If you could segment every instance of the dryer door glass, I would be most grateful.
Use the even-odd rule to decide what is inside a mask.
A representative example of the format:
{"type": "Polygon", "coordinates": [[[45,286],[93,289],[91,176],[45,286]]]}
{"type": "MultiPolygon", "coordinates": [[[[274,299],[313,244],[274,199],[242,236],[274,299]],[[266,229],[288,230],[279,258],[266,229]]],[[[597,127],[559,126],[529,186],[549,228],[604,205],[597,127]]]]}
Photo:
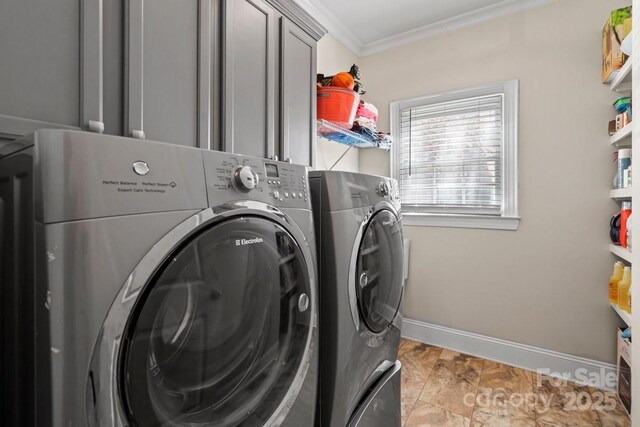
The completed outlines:
{"type": "Polygon", "coordinates": [[[403,266],[403,244],[401,226],[396,217],[391,211],[385,209],[380,211],[373,216],[364,230],[357,259],[356,278],[356,292],[360,314],[369,329],[376,333],[382,332],[393,320],[399,308],[402,294],[403,266]]]}
{"type": "Polygon", "coordinates": [[[124,407],[133,425],[146,426],[262,426],[276,411],[289,391],[302,365],[311,328],[310,281],[304,256],[292,236],[275,222],[260,217],[243,217],[222,222],[203,231],[172,254],[147,287],[128,326],[121,356],[121,394],[124,407]]]}

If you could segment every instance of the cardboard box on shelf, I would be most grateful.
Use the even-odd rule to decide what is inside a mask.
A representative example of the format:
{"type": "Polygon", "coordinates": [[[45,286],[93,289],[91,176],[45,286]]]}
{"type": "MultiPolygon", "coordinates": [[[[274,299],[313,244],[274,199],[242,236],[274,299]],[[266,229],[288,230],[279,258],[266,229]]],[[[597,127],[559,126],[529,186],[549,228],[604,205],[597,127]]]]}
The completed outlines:
{"type": "Polygon", "coordinates": [[[620,45],[624,39],[631,31],[631,25],[632,7],[628,6],[611,12],[603,28],[602,37],[602,79],[603,83],[609,83],[614,79],[618,71],[625,63],[627,56],[620,50],[620,45]]]}
{"type": "Polygon", "coordinates": [[[621,333],[626,328],[618,328],[617,333],[617,372],[618,380],[617,389],[618,395],[626,410],[630,413],[631,405],[631,340],[627,339],[621,337],[621,333]]]}
{"type": "Polygon", "coordinates": [[[628,112],[624,112],[624,113],[619,114],[616,116],[615,123],[616,123],[615,130],[618,131],[625,127],[626,126],[630,123],[628,112]]]}

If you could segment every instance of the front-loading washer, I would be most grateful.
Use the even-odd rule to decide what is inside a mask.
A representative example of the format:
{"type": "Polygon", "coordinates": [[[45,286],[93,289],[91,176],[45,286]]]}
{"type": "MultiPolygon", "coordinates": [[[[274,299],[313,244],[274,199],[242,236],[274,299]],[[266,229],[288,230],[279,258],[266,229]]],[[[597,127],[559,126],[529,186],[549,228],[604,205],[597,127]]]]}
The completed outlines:
{"type": "Polygon", "coordinates": [[[320,369],[319,402],[316,427],[393,427],[400,426],[400,363],[397,359],[400,340],[401,315],[399,309],[403,292],[403,240],[397,182],[389,178],[345,172],[312,171],[310,177],[318,250],[320,301],[320,369]]]}
{"type": "Polygon", "coordinates": [[[2,339],[2,420],[8,425],[37,426],[300,426],[313,424],[317,386],[317,344],[315,243],[306,167],[174,145],[74,131],[42,130],[22,140],[0,147],[0,270],[3,320],[2,339]]]}

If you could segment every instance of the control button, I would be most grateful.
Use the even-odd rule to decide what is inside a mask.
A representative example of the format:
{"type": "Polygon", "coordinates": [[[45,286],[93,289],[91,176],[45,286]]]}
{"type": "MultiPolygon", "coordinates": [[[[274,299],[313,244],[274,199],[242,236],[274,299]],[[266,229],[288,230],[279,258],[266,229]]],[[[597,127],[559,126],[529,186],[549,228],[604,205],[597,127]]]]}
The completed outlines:
{"type": "Polygon", "coordinates": [[[382,196],[387,196],[390,194],[391,190],[391,185],[389,181],[383,181],[378,184],[378,193],[382,196]]]}
{"type": "Polygon", "coordinates": [[[280,187],[281,186],[281,182],[280,181],[276,181],[277,185],[280,187]]]}
{"type": "Polygon", "coordinates": [[[280,197],[278,190],[274,190],[273,195],[275,199],[279,199],[279,195],[280,197]]]}
{"type": "Polygon", "coordinates": [[[250,166],[239,166],[234,169],[232,176],[232,181],[235,187],[239,190],[244,192],[248,192],[255,188],[258,185],[259,181],[258,175],[254,172],[250,166]]]}
{"type": "Polygon", "coordinates": [[[285,192],[284,195],[285,198],[288,198],[289,196],[288,192],[285,192]]]}
{"type": "Polygon", "coordinates": [[[292,194],[292,198],[296,198],[296,194],[294,191],[292,194]]]}
{"type": "Polygon", "coordinates": [[[149,167],[147,163],[143,161],[135,161],[133,164],[133,169],[135,173],[141,176],[145,175],[150,171],[149,167]]]}
{"type": "Polygon", "coordinates": [[[304,199],[305,203],[307,200],[306,196],[304,199]]]}
{"type": "Polygon", "coordinates": [[[301,192],[299,192],[299,197],[302,198],[303,197],[303,193],[301,192]]]}
{"type": "Polygon", "coordinates": [[[273,182],[270,180],[267,181],[269,185],[270,184],[273,182]]]}

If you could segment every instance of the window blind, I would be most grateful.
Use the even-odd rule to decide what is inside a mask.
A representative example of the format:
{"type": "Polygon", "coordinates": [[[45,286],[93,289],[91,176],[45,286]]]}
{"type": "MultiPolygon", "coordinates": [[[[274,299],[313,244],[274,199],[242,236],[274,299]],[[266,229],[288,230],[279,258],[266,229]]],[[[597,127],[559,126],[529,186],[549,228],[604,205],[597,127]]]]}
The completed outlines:
{"type": "Polygon", "coordinates": [[[503,186],[503,93],[496,94],[422,105],[401,109],[399,120],[400,139],[398,149],[397,170],[401,193],[402,208],[406,212],[420,212],[501,215],[503,186]]]}

